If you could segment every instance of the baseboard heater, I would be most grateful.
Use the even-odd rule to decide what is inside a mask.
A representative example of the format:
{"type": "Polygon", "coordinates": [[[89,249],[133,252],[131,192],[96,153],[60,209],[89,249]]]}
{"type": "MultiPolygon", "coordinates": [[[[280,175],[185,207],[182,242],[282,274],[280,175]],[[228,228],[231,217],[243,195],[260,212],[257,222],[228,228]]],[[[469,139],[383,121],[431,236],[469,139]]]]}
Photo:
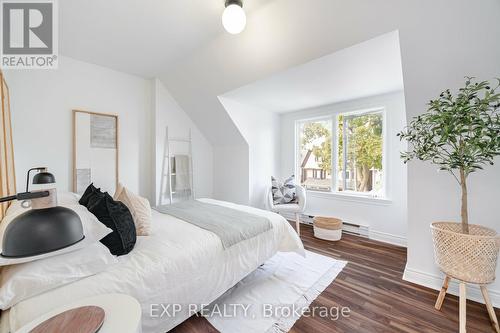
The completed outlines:
{"type": "MultiPolygon", "coordinates": [[[[343,232],[360,236],[369,238],[369,226],[365,225],[356,224],[349,221],[343,221],[343,232]]],[[[304,224],[313,225],[313,220],[314,216],[310,215],[300,214],[300,221],[304,224]]],[[[282,213],[281,215],[287,219],[294,222],[295,220],[295,215],[292,213],[282,213]]]]}
{"type": "Polygon", "coordinates": [[[354,224],[349,222],[343,221],[343,231],[352,234],[358,235],[364,237],[369,238],[369,227],[365,225],[354,224]]]}

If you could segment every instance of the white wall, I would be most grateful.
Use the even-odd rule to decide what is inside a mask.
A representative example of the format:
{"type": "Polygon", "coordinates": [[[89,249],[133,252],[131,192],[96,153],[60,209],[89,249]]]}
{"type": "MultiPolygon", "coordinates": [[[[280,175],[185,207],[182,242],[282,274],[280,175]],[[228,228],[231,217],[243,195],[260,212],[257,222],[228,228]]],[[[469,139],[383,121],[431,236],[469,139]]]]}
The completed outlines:
{"type": "Polygon", "coordinates": [[[381,107],[385,108],[385,131],[384,146],[386,159],[385,164],[384,176],[386,176],[386,195],[388,200],[383,201],[348,197],[344,195],[308,191],[306,213],[310,215],[317,215],[336,216],[348,222],[369,226],[370,238],[386,241],[406,246],[407,224],[407,167],[400,160],[400,151],[405,150],[406,144],[401,142],[395,135],[406,125],[406,115],[403,93],[394,93],[329,105],[317,108],[282,114],[281,119],[281,174],[284,176],[295,173],[295,122],[298,120],[330,115],[341,113],[381,107]]]}
{"type": "Polygon", "coordinates": [[[214,157],[214,199],[229,201],[240,204],[248,205],[250,201],[249,172],[249,148],[247,143],[242,145],[213,145],[214,157]]]}
{"type": "Polygon", "coordinates": [[[267,111],[247,104],[243,104],[232,98],[223,97],[218,97],[238,129],[248,144],[248,174],[247,178],[249,183],[249,204],[254,207],[265,208],[266,200],[266,194],[271,184],[270,176],[279,176],[279,166],[280,128],[279,115],[273,112],[267,111]]]}
{"type": "Polygon", "coordinates": [[[72,190],[72,146],[73,142],[72,123],[72,110],[76,109],[115,114],[119,115],[119,131],[120,154],[119,162],[120,176],[119,180],[133,191],[150,198],[151,188],[150,178],[152,141],[150,135],[151,109],[150,86],[147,80],[131,75],[61,56],[59,60],[59,70],[8,70],[5,74],[10,90],[13,132],[18,192],[25,188],[25,172],[33,166],[46,166],[55,174],[58,188],[64,190],[72,190]]]}
{"type": "MultiPolygon", "coordinates": [[[[191,129],[192,143],[193,176],[195,196],[199,198],[206,197],[211,197],[213,193],[213,153],[212,146],[205,138],[187,115],[172,97],[161,81],[157,79],[153,79],[151,83],[153,87],[153,99],[154,117],[151,125],[154,130],[155,143],[153,169],[152,173],[153,177],[153,189],[152,197],[156,198],[155,202],[158,203],[161,184],[161,178],[165,145],[166,127],[168,127],[170,137],[181,138],[188,138],[191,129]]],[[[172,143],[171,148],[187,151],[189,145],[181,143],[172,143]]]]}
{"type": "Polygon", "coordinates": [[[193,139],[194,186],[197,197],[211,197],[213,193],[213,153],[211,144],[207,141],[190,119],[178,105],[158,79],[148,80],[62,56],[57,70],[6,71],[5,75],[11,92],[11,105],[18,191],[25,187],[25,172],[32,166],[47,166],[55,174],[58,188],[62,190],[72,190],[72,138],[72,110],[76,109],[115,114],[119,115],[120,165],[120,181],[131,190],[149,198],[154,205],[158,196],[166,127],[168,125],[172,136],[187,137],[191,127],[193,139]],[[41,141],[45,144],[44,148],[40,148],[41,141]]]}

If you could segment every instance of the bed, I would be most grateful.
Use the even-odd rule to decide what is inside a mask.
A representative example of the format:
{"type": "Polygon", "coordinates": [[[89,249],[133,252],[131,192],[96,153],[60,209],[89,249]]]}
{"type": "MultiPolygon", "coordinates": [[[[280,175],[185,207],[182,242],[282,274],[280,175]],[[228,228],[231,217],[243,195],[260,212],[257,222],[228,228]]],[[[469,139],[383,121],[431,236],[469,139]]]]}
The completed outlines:
{"type": "Polygon", "coordinates": [[[211,199],[199,199],[204,202],[229,207],[268,218],[272,225],[271,229],[252,238],[244,240],[228,248],[224,248],[219,238],[213,233],[169,215],[153,211],[152,235],[139,238],[133,251],[125,256],[119,257],[119,262],[104,272],[58,288],[20,302],[2,314],[2,332],[13,331],[44,313],[74,300],[105,293],[123,293],[133,296],[141,303],[143,332],[167,332],[193,314],[193,304],[200,306],[212,302],[272,256],[279,251],[304,253],[303,245],[294,230],[284,218],[274,213],[254,208],[211,199]],[[170,304],[179,304],[183,307],[175,316],[158,310],[170,304]]]}

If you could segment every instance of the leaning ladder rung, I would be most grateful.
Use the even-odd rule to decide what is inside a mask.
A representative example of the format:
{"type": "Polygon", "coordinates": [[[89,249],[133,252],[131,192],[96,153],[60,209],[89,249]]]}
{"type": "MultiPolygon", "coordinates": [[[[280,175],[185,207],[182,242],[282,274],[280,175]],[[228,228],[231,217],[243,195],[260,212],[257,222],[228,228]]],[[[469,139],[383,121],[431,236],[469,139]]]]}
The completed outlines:
{"type": "Polygon", "coordinates": [[[189,157],[190,158],[192,158],[190,154],[188,153],[184,154],[175,154],[171,156],[164,156],[164,159],[171,157],[173,157],[171,158],[175,157],[175,155],[185,155],[189,157]]]}
{"type": "Polygon", "coordinates": [[[189,139],[179,138],[169,138],[169,141],[184,142],[190,143],[191,141],[189,139]]]}

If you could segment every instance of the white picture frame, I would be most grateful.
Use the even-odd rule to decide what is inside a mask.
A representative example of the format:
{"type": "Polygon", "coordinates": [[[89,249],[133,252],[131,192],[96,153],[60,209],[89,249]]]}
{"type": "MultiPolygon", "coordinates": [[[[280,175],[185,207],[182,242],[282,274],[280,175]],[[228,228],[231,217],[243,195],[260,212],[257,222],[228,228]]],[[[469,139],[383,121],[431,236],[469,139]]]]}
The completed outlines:
{"type": "Polygon", "coordinates": [[[119,120],[117,115],[78,110],[73,110],[73,192],[82,194],[91,183],[109,193],[114,193],[118,185],[119,177],[119,120]]]}

